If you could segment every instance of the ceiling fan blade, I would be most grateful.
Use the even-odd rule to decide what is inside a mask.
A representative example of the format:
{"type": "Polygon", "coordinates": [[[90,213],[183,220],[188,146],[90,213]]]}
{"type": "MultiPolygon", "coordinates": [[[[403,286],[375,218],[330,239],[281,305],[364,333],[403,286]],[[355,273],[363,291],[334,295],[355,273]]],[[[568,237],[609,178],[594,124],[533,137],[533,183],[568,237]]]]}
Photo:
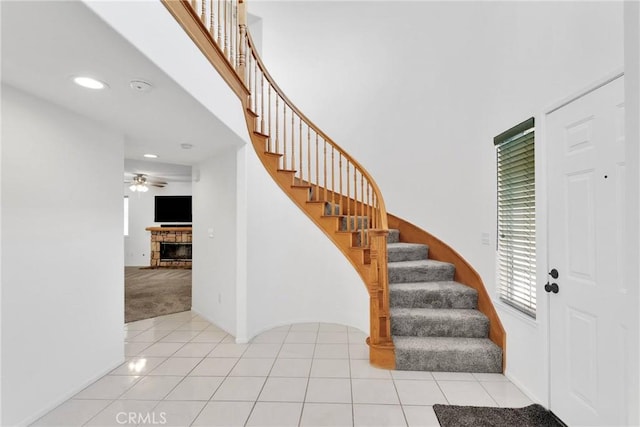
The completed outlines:
{"type": "Polygon", "coordinates": [[[152,186],[162,188],[166,187],[164,186],[166,185],[154,184],[152,183],[148,185],[152,186]]]}
{"type": "Polygon", "coordinates": [[[167,185],[167,182],[159,181],[149,180],[145,181],[149,184],[156,185],[163,185],[161,186],[167,185]]]}

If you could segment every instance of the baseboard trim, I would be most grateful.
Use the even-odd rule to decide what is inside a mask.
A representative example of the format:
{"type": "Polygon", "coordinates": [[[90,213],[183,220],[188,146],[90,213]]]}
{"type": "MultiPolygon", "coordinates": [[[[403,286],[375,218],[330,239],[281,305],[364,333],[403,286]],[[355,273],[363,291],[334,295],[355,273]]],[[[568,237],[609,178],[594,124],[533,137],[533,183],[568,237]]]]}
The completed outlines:
{"type": "Polygon", "coordinates": [[[549,405],[548,402],[543,402],[538,398],[525,386],[524,386],[522,382],[516,379],[507,371],[504,375],[521,391],[533,402],[545,407],[545,409],[549,409],[549,405]]]}
{"type": "Polygon", "coordinates": [[[124,363],[126,359],[123,352],[123,356],[115,363],[108,368],[96,374],[76,388],[75,388],[56,399],[35,414],[28,417],[19,422],[16,426],[28,426],[56,408],[99,379],[103,377],[124,363]]]}
{"type": "Polygon", "coordinates": [[[561,420],[556,414],[551,411],[549,411],[554,420],[563,427],[568,427],[568,425],[561,420]]]}
{"type": "Polygon", "coordinates": [[[246,342],[239,342],[238,339],[234,333],[230,331],[226,328],[222,326],[217,322],[213,321],[210,317],[204,314],[195,308],[194,308],[192,304],[191,311],[192,312],[199,316],[203,318],[208,322],[217,327],[221,329],[225,332],[235,337],[236,339],[236,343],[240,344],[246,342]]]}

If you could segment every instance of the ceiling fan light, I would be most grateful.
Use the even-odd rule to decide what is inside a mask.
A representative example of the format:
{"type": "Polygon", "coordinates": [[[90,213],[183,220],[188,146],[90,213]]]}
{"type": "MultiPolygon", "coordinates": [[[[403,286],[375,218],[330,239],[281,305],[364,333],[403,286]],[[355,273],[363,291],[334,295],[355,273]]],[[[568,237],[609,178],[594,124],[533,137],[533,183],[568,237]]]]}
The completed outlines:
{"type": "Polygon", "coordinates": [[[134,183],[133,184],[129,186],[129,189],[134,192],[147,192],[149,189],[147,185],[143,182],[134,179],[134,183]]]}

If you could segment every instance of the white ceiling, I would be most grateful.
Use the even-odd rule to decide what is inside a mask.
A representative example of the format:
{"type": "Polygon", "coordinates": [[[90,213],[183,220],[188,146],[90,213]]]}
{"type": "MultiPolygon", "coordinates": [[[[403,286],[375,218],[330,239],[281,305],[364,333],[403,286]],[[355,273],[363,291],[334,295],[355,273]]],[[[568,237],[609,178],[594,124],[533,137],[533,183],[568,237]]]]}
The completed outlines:
{"type": "Polygon", "coordinates": [[[125,138],[125,159],[142,160],[145,153],[153,153],[159,156],[157,160],[141,162],[126,162],[126,172],[132,173],[140,171],[172,180],[190,179],[190,168],[176,168],[170,164],[193,165],[209,157],[217,151],[231,146],[236,137],[228,128],[120,35],[80,2],[60,1],[25,2],[2,1],[1,27],[2,37],[2,81],[80,114],[87,116],[121,132],[125,138]],[[74,75],[89,75],[108,83],[109,89],[101,91],[88,90],[75,85],[69,78],[74,75]],[[134,79],[140,79],[153,84],[153,90],[147,93],[131,90],[129,82],[134,79]],[[181,143],[193,144],[193,149],[185,150],[180,147],[181,143]]]}
{"type": "Polygon", "coordinates": [[[125,159],[125,176],[129,181],[132,176],[139,174],[143,174],[155,179],[170,182],[190,182],[192,178],[192,167],[187,165],[170,164],[161,162],[129,159],[125,159]]]}

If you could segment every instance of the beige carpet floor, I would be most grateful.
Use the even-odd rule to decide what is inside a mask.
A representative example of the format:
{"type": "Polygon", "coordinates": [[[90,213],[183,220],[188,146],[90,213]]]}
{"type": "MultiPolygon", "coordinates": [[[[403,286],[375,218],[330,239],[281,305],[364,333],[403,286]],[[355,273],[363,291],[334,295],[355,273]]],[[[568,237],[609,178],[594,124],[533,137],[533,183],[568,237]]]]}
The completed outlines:
{"type": "Polygon", "coordinates": [[[145,269],[138,267],[125,267],[125,323],[168,314],[191,310],[191,282],[192,274],[191,270],[181,269],[145,269]]]}

